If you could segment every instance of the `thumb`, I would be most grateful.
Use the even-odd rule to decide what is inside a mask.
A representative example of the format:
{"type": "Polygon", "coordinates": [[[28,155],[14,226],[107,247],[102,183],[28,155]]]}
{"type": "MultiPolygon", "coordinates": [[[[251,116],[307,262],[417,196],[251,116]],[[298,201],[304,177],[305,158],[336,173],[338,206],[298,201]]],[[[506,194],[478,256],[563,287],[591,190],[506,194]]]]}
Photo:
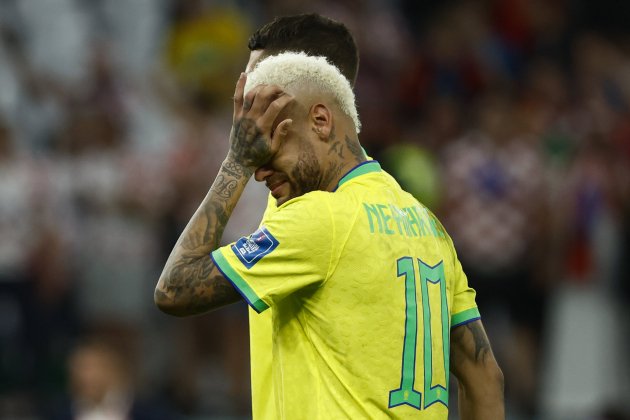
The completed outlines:
{"type": "Polygon", "coordinates": [[[277,152],[282,143],[287,136],[289,132],[293,122],[291,119],[286,119],[279,123],[274,132],[271,141],[271,148],[273,153],[277,152]]]}

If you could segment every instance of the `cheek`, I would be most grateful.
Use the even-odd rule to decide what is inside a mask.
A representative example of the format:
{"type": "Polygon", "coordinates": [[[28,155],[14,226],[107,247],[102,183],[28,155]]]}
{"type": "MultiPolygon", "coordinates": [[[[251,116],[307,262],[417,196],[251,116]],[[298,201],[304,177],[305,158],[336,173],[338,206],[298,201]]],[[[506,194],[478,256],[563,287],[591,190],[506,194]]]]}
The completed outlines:
{"type": "Polygon", "coordinates": [[[320,168],[318,160],[312,145],[307,142],[303,142],[304,146],[301,148],[296,161],[291,172],[291,176],[298,191],[301,194],[315,190],[319,188],[320,172],[320,168]]]}

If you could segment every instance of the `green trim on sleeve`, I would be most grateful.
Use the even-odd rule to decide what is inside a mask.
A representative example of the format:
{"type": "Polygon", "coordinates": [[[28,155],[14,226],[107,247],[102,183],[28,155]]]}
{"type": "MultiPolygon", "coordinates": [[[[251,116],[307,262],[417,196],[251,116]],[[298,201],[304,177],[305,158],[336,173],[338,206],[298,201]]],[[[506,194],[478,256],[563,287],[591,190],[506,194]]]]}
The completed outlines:
{"type": "Polygon", "coordinates": [[[474,307],[463,311],[456,314],[452,315],[451,320],[451,326],[453,327],[475,320],[480,318],[480,314],[478,308],[474,307]]]}
{"type": "Polygon", "coordinates": [[[222,253],[220,248],[216,250],[211,253],[211,255],[217,267],[221,272],[234,286],[243,296],[248,303],[256,312],[260,313],[269,308],[269,306],[261,299],[257,295],[249,285],[232,267],[222,253]]]}

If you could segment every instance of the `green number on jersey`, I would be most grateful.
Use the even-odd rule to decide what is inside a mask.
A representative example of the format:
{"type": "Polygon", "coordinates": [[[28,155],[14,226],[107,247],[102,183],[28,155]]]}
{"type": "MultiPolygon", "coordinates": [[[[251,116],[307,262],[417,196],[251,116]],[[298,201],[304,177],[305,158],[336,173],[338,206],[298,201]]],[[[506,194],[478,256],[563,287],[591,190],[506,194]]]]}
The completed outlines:
{"type": "Polygon", "coordinates": [[[409,405],[417,409],[425,408],[436,402],[440,402],[448,406],[449,333],[449,323],[443,263],[441,262],[432,267],[417,259],[420,282],[422,318],[423,322],[423,332],[424,404],[422,404],[422,393],[414,389],[415,381],[415,364],[418,337],[418,317],[416,279],[416,272],[414,268],[414,259],[410,257],[404,257],[397,260],[398,277],[404,276],[405,284],[405,299],[406,307],[401,379],[400,387],[389,392],[389,408],[405,404],[409,405]],[[433,385],[434,348],[442,350],[442,360],[444,371],[444,376],[441,383],[433,385]],[[439,314],[432,314],[431,301],[437,298],[430,299],[429,287],[439,287],[439,314]],[[432,331],[431,315],[439,316],[440,331],[432,331]]]}

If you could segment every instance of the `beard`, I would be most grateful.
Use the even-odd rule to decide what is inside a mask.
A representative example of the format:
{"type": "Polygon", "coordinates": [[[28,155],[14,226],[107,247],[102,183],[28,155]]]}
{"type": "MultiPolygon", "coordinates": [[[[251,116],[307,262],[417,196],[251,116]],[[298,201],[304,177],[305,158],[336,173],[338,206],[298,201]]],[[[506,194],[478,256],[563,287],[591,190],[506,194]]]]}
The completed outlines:
{"type": "Polygon", "coordinates": [[[290,198],[292,198],[306,194],[306,193],[320,189],[321,171],[320,165],[313,146],[307,139],[301,139],[300,144],[300,149],[296,163],[291,173],[292,180],[290,182],[293,191],[290,198]]]}

